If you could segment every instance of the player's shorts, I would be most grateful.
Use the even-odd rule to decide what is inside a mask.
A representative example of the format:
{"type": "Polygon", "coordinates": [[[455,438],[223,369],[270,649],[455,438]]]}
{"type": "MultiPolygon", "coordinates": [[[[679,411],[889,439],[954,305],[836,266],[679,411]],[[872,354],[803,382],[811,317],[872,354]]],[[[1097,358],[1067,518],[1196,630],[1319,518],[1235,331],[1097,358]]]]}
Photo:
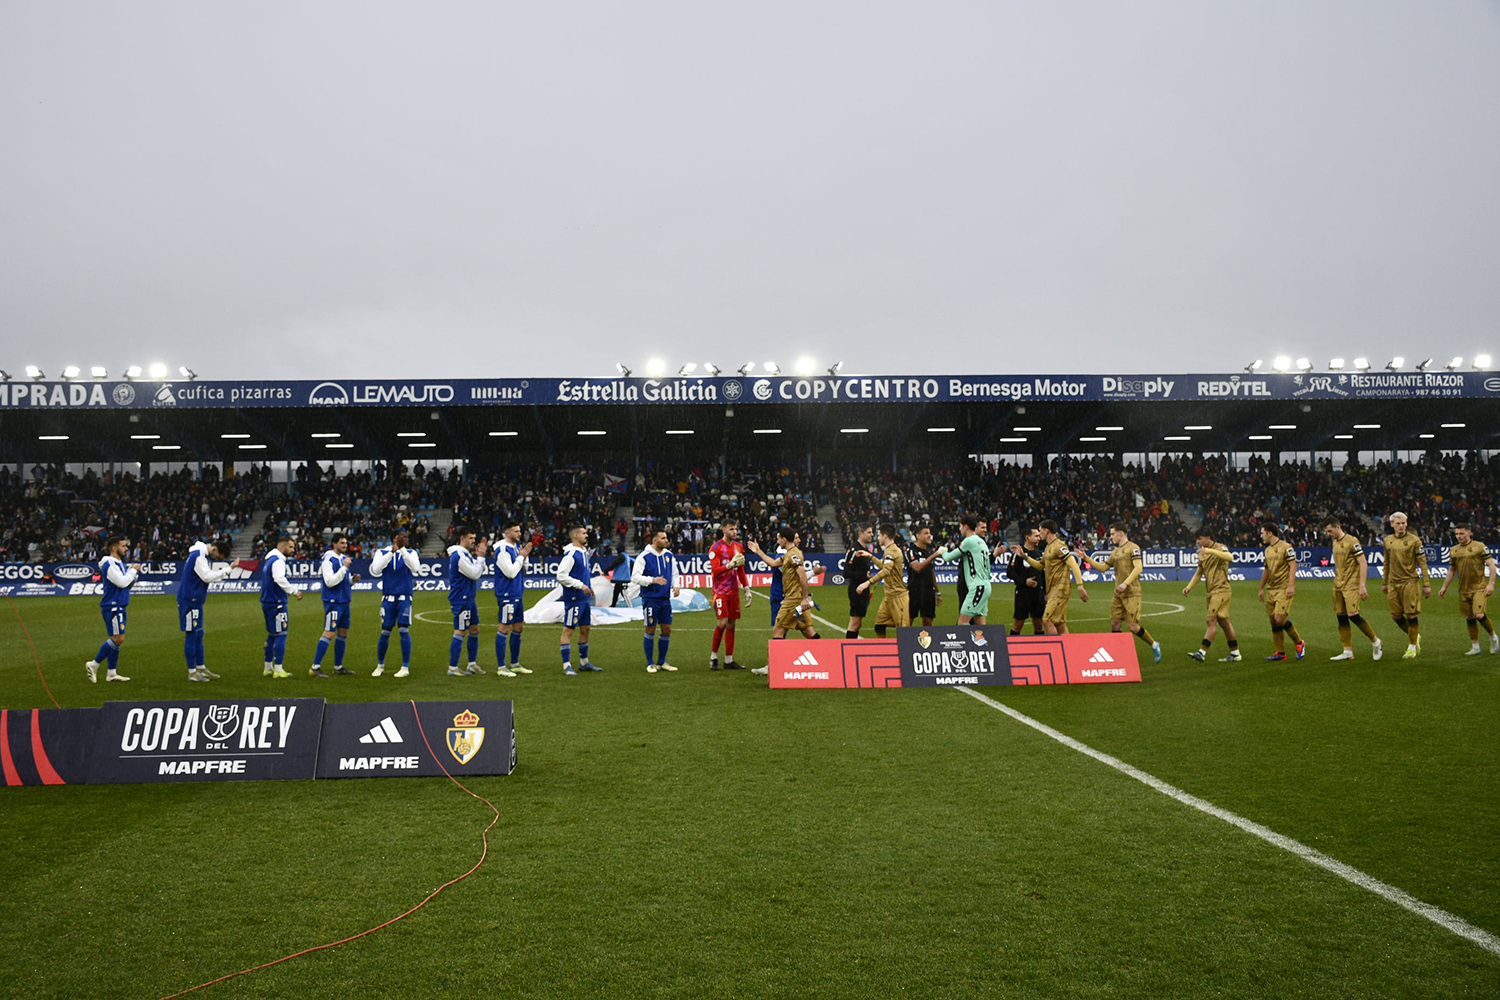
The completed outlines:
{"type": "Polygon", "coordinates": [[[184,632],[194,632],[203,629],[203,609],[201,605],[186,605],[178,604],[180,630],[184,632]]]}
{"type": "Polygon", "coordinates": [[[289,621],[288,608],[286,604],[262,605],[266,632],[271,635],[282,635],[287,633],[289,621]]]}
{"type": "Polygon", "coordinates": [[[323,631],[349,630],[350,625],[350,604],[346,602],[324,603],[324,618],[323,631]]]}
{"type": "Polygon", "coordinates": [[[107,635],[112,636],[126,634],[127,608],[123,606],[109,606],[100,608],[106,628],[107,635]]]}
{"type": "Polygon", "coordinates": [[[1268,618],[1273,618],[1278,616],[1289,617],[1293,599],[1286,596],[1284,591],[1264,602],[1268,618]]]}
{"type": "Polygon", "coordinates": [[[1229,615],[1229,610],[1232,597],[1232,590],[1225,589],[1217,591],[1208,591],[1207,596],[1207,612],[1209,616],[1218,619],[1227,619],[1229,615]]]}
{"type": "Polygon", "coordinates": [[[988,604],[992,589],[984,583],[976,586],[966,594],[960,608],[960,615],[972,618],[988,616],[988,604]]]}
{"type": "Polygon", "coordinates": [[[1028,587],[1024,585],[1016,586],[1015,595],[1013,620],[1039,619],[1043,617],[1046,605],[1046,593],[1039,587],[1028,587]]]}
{"type": "Polygon", "coordinates": [[[909,591],[909,610],[913,620],[920,618],[936,618],[936,590],[929,590],[925,592],[909,591]]]}
{"type": "Polygon", "coordinates": [[[473,602],[468,602],[460,605],[450,605],[453,622],[453,630],[458,631],[464,631],[479,624],[477,605],[473,602]]]}
{"type": "Polygon", "coordinates": [[[524,624],[524,604],[522,598],[505,598],[498,601],[498,623],[502,625],[517,624],[524,624]]]}
{"type": "Polygon", "coordinates": [[[659,625],[671,625],[673,621],[673,612],[670,598],[645,598],[642,602],[645,627],[649,628],[659,625]]]}
{"type": "Polygon", "coordinates": [[[1067,590],[1048,593],[1043,616],[1044,620],[1059,626],[1066,625],[1070,594],[1067,590]]]}
{"type": "Polygon", "coordinates": [[[589,627],[591,623],[591,603],[578,603],[576,604],[565,604],[562,623],[565,628],[589,627]]]}
{"type": "Polygon", "coordinates": [[[1483,588],[1469,593],[1459,593],[1459,605],[1462,616],[1466,619],[1481,619],[1487,616],[1487,596],[1483,588]]]}
{"type": "Polygon", "coordinates": [[[850,616],[863,618],[867,614],[871,598],[869,589],[861,593],[850,587],[848,591],[848,597],[850,609],[850,616]]]}
{"type": "Polygon", "coordinates": [[[715,592],[713,598],[715,615],[717,619],[736,620],[741,617],[740,603],[740,593],[737,589],[727,594],[715,592]]]}
{"type": "Polygon", "coordinates": [[[1354,616],[1360,614],[1361,600],[1357,587],[1352,589],[1335,589],[1333,595],[1335,615],[1354,616]]]}
{"type": "Polygon", "coordinates": [[[911,623],[908,594],[894,594],[886,593],[883,598],[877,610],[875,622],[876,626],[889,626],[901,628],[908,627],[911,623]]]}
{"type": "Polygon", "coordinates": [[[804,611],[798,612],[799,601],[784,600],[773,627],[789,630],[801,630],[812,626],[811,607],[804,611]]]}
{"type": "Polygon", "coordinates": [[[1421,594],[1418,582],[1414,580],[1398,584],[1387,583],[1388,603],[1390,612],[1393,617],[1410,617],[1418,615],[1421,610],[1421,594]]]}
{"type": "Polygon", "coordinates": [[[390,595],[382,598],[381,605],[381,628],[387,630],[398,627],[409,627],[412,619],[412,601],[410,595],[390,595]]]}
{"type": "Polygon", "coordinates": [[[1111,604],[1110,619],[1125,622],[1138,622],[1140,618],[1142,601],[1140,590],[1132,588],[1124,594],[1114,591],[1111,604]]]}

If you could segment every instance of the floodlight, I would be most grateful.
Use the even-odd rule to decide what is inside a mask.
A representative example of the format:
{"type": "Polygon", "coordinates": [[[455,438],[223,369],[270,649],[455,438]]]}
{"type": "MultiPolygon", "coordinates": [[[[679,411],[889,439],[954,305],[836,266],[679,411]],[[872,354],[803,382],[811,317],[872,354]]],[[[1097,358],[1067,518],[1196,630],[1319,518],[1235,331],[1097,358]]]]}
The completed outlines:
{"type": "Polygon", "coordinates": [[[844,365],[844,361],[839,361],[827,369],[828,375],[831,377],[837,377],[844,365]]]}
{"type": "Polygon", "coordinates": [[[1303,357],[1296,360],[1296,367],[1298,371],[1305,372],[1312,370],[1313,366],[1308,358],[1303,357]]]}
{"type": "Polygon", "coordinates": [[[38,366],[32,365],[25,366],[25,374],[30,378],[36,380],[40,380],[45,377],[44,373],[38,366]]]}
{"type": "Polygon", "coordinates": [[[766,362],[763,366],[766,373],[770,375],[775,376],[780,374],[780,369],[778,364],[774,362],[766,362]]]}
{"type": "Polygon", "coordinates": [[[1394,357],[1385,367],[1389,371],[1397,371],[1405,365],[1405,359],[1401,356],[1394,357]]]}
{"type": "Polygon", "coordinates": [[[1427,358],[1416,366],[1417,370],[1421,372],[1426,372],[1434,365],[1434,359],[1430,358],[1427,358]]]}
{"type": "Polygon", "coordinates": [[[737,369],[738,374],[742,376],[747,376],[755,367],[755,363],[751,362],[743,365],[737,369]]]}
{"type": "Polygon", "coordinates": [[[1353,366],[1356,370],[1364,372],[1369,370],[1371,365],[1368,359],[1364,357],[1358,357],[1354,359],[1353,366]]]}
{"type": "Polygon", "coordinates": [[[705,363],[703,367],[706,374],[710,377],[718,377],[721,373],[722,370],[716,365],[712,363],[705,363]]]}
{"type": "Polygon", "coordinates": [[[161,379],[166,377],[168,373],[167,367],[161,363],[153,363],[149,369],[149,374],[152,379],[161,379]]]}
{"type": "Polygon", "coordinates": [[[1488,369],[1491,365],[1491,356],[1487,354],[1475,355],[1471,366],[1476,370],[1481,369],[1488,369]]]}
{"type": "Polygon", "coordinates": [[[68,365],[62,371],[62,378],[70,380],[81,376],[81,370],[78,366],[72,365],[68,365]]]}
{"type": "Polygon", "coordinates": [[[1263,366],[1263,362],[1261,359],[1257,359],[1243,367],[1246,373],[1252,373],[1259,370],[1263,366]]]}
{"type": "Polygon", "coordinates": [[[683,376],[689,375],[696,371],[697,367],[696,363],[686,363],[679,368],[678,375],[683,376]]]}
{"type": "Polygon", "coordinates": [[[103,379],[107,377],[107,369],[102,366],[93,366],[90,370],[91,377],[98,379],[103,379]]]}
{"type": "Polygon", "coordinates": [[[816,363],[812,358],[806,357],[802,357],[797,360],[795,364],[795,369],[799,375],[809,375],[813,373],[817,367],[816,363]]]}
{"type": "Polygon", "coordinates": [[[621,377],[630,377],[632,373],[632,369],[622,363],[617,363],[616,366],[617,371],[621,377]]]}
{"type": "Polygon", "coordinates": [[[179,374],[191,381],[197,379],[197,373],[194,371],[184,366],[179,366],[179,374]]]}
{"type": "Polygon", "coordinates": [[[1328,367],[1330,371],[1340,371],[1344,369],[1346,364],[1345,359],[1340,357],[1332,359],[1329,362],[1328,367]]]}
{"type": "Polygon", "coordinates": [[[133,380],[142,376],[144,370],[139,366],[128,366],[124,373],[125,380],[133,380]]]}
{"type": "Polygon", "coordinates": [[[656,358],[648,360],[646,368],[648,375],[655,377],[665,374],[666,370],[666,364],[662,359],[656,358]]]}
{"type": "Polygon", "coordinates": [[[9,373],[3,370],[0,370],[0,382],[7,382],[11,381],[12,377],[9,373]]]}
{"type": "Polygon", "coordinates": [[[1291,368],[1292,360],[1289,356],[1277,356],[1273,361],[1273,369],[1278,372],[1286,372],[1291,368]]]}

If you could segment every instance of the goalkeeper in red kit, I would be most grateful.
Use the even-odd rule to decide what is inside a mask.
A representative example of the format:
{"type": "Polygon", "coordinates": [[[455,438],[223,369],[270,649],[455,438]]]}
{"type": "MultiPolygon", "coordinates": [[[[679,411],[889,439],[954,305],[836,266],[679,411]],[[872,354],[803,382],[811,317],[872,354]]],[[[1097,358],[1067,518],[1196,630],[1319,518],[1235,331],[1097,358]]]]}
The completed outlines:
{"type": "Polygon", "coordinates": [[[713,635],[710,670],[720,670],[719,653],[721,639],[725,645],[724,669],[737,670],[746,668],[734,660],[735,632],[743,604],[748,606],[751,600],[748,577],[745,568],[745,549],[738,541],[738,522],[729,518],[722,523],[720,528],[721,538],[711,546],[711,573],[714,609],[717,621],[713,635]]]}

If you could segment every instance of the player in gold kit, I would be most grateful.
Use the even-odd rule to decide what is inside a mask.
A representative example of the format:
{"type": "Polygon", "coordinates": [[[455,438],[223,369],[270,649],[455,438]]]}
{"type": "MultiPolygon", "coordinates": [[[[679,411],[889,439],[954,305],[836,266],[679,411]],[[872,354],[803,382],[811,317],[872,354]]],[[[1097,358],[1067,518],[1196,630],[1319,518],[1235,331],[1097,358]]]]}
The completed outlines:
{"type": "Polygon", "coordinates": [[[1101,573],[1113,570],[1116,583],[1110,611],[1112,631],[1118,632],[1125,626],[1151,649],[1154,662],[1159,663],[1162,656],[1161,646],[1141,623],[1141,577],[1143,569],[1143,556],[1140,547],[1130,540],[1124,522],[1114,522],[1109,527],[1109,539],[1114,548],[1104,563],[1094,561],[1080,543],[1076,550],[1077,558],[1101,573]]]}
{"type": "MultiPolygon", "coordinates": [[[[772,630],[772,640],[784,639],[789,630],[796,630],[809,639],[820,638],[813,625],[811,611],[813,606],[802,552],[798,546],[799,534],[789,526],[782,526],[777,533],[785,552],[779,556],[768,556],[754,540],[747,540],[747,546],[772,568],[781,570],[783,582],[783,600],[772,630]]],[[[750,673],[763,675],[769,673],[769,667],[754,668],[750,673]]]]}
{"type": "Polygon", "coordinates": [[[1330,660],[1355,660],[1352,644],[1352,627],[1357,627],[1372,643],[1372,659],[1379,661],[1383,654],[1383,644],[1371,625],[1360,614],[1361,602],[1368,599],[1367,585],[1368,563],[1362,547],[1356,538],[1343,530],[1341,522],[1337,517],[1329,516],[1322,521],[1322,529],[1332,542],[1334,571],[1334,607],[1343,648],[1342,652],[1330,660]]]}
{"type": "Polygon", "coordinates": [[[910,625],[909,596],[904,574],[904,555],[896,540],[896,530],[893,524],[883,523],[878,528],[878,539],[882,547],[881,569],[864,581],[855,589],[864,594],[875,582],[884,582],[885,592],[876,614],[875,630],[877,637],[885,637],[887,627],[903,628],[910,625]]]}
{"type": "Polygon", "coordinates": [[[1263,572],[1258,597],[1265,605],[1273,636],[1275,652],[1265,657],[1266,661],[1286,661],[1285,639],[1290,637],[1294,645],[1296,659],[1301,660],[1305,654],[1305,644],[1290,619],[1291,604],[1295,594],[1296,552],[1282,537],[1279,527],[1271,523],[1261,525],[1260,533],[1265,546],[1263,572]]]}
{"type": "Polygon", "coordinates": [[[1076,583],[1080,600],[1088,602],[1089,596],[1083,584],[1081,570],[1059,533],[1057,524],[1051,520],[1044,520],[1038,525],[1045,548],[1040,560],[1033,559],[1019,546],[1011,546],[1014,557],[1024,558],[1028,564],[1044,573],[1047,598],[1043,618],[1046,635],[1068,634],[1067,607],[1071,596],[1072,584],[1076,583]]]}
{"type": "Polygon", "coordinates": [[[1228,578],[1228,569],[1233,557],[1227,547],[1214,541],[1211,534],[1201,529],[1198,536],[1198,564],[1193,576],[1182,592],[1187,597],[1201,577],[1204,581],[1207,593],[1207,608],[1206,631],[1200,648],[1187,655],[1195,660],[1204,661],[1218,629],[1222,626],[1229,649],[1228,655],[1220,658],[1220,662],[1239,662],[1242,658],[1239,650],[1236,631],[1229,618],[1229,613],[1232,591],[1228,578]]]}
{"type": "Polygon", "coordinates": [[[1496,578],[1500,578],[1500,568],[1486,546],[1473,538],[1472,526],[1460,523],[1454,529],[1458,544],[1450,548],[1449,557],[1450,572],[1439,591],[1439,598],[1445,598],[1448,588],[1456,576],[1460,603],[1460,610],[1466,620],[1471,647],[1465,655],[1480,655],[1479,631],[1481,626],[1489,635],[1489,650],[1491,654],[1500,653],[1500,638],[1487,614],[1487,597],[1493,596],[1496,578]]]}
{"type": "Polygon", "coordinates": [[[1388,594],[1389,609],[1395,623],[1407,632],[1409,644],[1401,658],[1412,659],[1420,653],[1421,645],[1419,618],[1422,597],[1431,597],[1430,576],[1426,557],[1420,537],[1408,531],[1408,516],[1399,510],[1389,517],[1393,533],[1384,538],[1385,564],[1382,591],[1388,594]],[[1419,578],[1421,588],[1420,597],[1418,590],[1419,578]]]}

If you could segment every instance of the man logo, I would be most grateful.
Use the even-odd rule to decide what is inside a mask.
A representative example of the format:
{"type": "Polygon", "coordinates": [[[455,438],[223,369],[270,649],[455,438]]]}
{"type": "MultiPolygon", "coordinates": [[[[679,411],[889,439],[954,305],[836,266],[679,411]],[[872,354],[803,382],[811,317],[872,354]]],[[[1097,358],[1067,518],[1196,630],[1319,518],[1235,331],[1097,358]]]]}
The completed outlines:
{"type": "Polygon", "coordinates": [[[732,379],[725,382],[723,389],[723,395],[726,400],[733,401],[739,399],[743,394],[743,386],[741,382],[732,379]]]}
{"type": "Polygon", "coordinates": [[[770,381],[765,379],[760,379],[755,382],[752,388],[752,392],[756,399],[763,401],[771,398],[773,390],[770,381]]]}
{"type": "Polygon", "coordinates": [[[334,382],[322,382],[311,391],[309,398],[309,405],[334,406],[344,406],[349,404],[348,392],[340,385],[334,382]]]}
{"type": "Polygon", "coordinates": [[[136,397],[136,392],[134,387],[128,383],[121,383],[116,385],[112,392],[112,397],[115,403],[120,406],[127,406],[133,403],[136,397]]]}
{"type": "Polygon", "coordinates": [[[974,630],[971,634],[972,641],[977,646],[982,646],[987,645],[987,640],[981,630],[974,630]]]}
{"type": "Polygon", "coordinates": [[[239,705],[226,706],[210,705],[204,713],[201,728],[205,739],[214,742],[225,741],[235,733],[239,724],[239,705]]]}
{"type": "Polygon", "coordinates": [[[447,729],[447,744],[451,754],[461,764],[466,764],[478,753],[484,741],[485,730],[477,725],[480,720],[478,716],[470,710],[465,710],[454,717],[454,726],[447,729]]]}

